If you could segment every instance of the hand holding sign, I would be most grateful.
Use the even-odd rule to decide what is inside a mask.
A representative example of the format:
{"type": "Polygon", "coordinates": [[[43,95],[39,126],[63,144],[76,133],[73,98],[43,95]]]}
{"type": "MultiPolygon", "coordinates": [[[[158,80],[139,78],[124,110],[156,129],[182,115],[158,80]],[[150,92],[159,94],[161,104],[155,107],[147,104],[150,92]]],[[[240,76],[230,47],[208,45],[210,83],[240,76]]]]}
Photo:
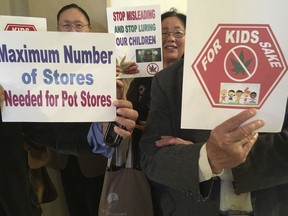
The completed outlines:
{"type": "Polygon", "coordinates": [[[0,84],[0,102],[3,102],[5,98],[4,95],[4,90],[2,86],[0,84]]]}
{"type": "Polygon", "coordinates": [[[135,62],[130,61],[128,62],[124,62],[122,65],[122,67],[120,66],[122,70],[120,71],[124,74],[134,74],[139,73],[138,66],[135,62]]]}
{"type": "Polygon", "coordinates": [[[264,120],[256,120],[243,125],[242,124],[256,115],[256,109],[250,109],[244,111],[233,117],[227,120],[213,129],[207,142],[206,146],[208,159],[213,172],[216,173],[226,168],[233,168],[245,162],[246,158],[256,141],[258,137],[258,133],[255,131],[264,126],[264,120]]]}

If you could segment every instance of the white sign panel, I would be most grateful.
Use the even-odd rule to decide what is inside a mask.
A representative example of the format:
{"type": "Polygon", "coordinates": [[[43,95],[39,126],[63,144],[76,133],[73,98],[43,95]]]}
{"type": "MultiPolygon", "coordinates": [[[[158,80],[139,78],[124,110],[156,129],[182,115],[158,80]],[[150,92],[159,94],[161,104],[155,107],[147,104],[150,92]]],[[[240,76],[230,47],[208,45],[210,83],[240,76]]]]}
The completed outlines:
{"type": "Polygon", "coordinates": [[[115,40],[114,34],[94,33],[40,32],[14,32],[8,31],[0,33],[0,65],[1,71],[0,82],[5,90],[5,99],[2,110],[1,108],[3,121],[61,122],[76,122],[109,121],[114,119],[115,115],[115,107],[111,104],[116,97],[116,87],[115,56],[114,58],[115,46],[110,42],[115,40]]]}
{"type": "Polygon", "coordinates": [[[161,15],[159,5],[151,5],[149,6],[125,7],[111,8],[107,8],[108,30],[111,33],[115,33],[116,37],[115,39],[116,51],[116,61],[120,66],[122,73],[119,74],[119,78],[144,77],[153,76],[163,68],[162,59],[161,15]],[[137,64],[139,72],[135,73],[130,71],[126,72],[129,67],[137,64]]]}
{"type": "Polygon", "coordinates": [[[260,131],[275,132],[280,131],[282,126],[286,107],[288,78],[287,74],[288,40],[288,30],[285,22],[288,18],[286,10],[288,4],[280,0],[273,1],[263,0],[250,1],[246,0],[237,1],[225,0],[216,1],[210,0],[200,1],[192,0],[188,2],[186,42],[184,70],[183,85],[182,116],[182,128],[212,129],[223,121],[245,109],[253,107],[259,110],[255,119],[262,119],[267,123],[260,131]]]}
{"type": "Polygon", "coordinates": [[[0,31],[46,31],[47,27],[46,19],[44,18],[33,17],[13,16],[5,16],[1,15],[0,18],[0,31]]]}

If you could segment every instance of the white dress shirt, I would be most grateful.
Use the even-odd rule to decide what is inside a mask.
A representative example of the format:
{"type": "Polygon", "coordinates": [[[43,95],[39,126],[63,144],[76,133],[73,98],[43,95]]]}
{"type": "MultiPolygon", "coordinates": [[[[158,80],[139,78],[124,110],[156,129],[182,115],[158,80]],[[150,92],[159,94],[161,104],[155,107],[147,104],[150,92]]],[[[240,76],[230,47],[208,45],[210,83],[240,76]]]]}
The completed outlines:
{"type": "Polygon", "coordinates": [[[213,174],[208,160],[206,148],[206,144],[204,144],[201,149],[200,151],[199,166],[199,180],[200,182],[208,180],[215,176],[219,176],[221,180],[220,201],[220,210],[222,211],[237,210],[241,211],[252,212],[253,211],[251,203],[251,198],[250,193],[243,193],[239,195],[235,194],[233,186],[233,177],[231,169],[227,169],[223,170],[223,172],[218,175],[213,174]]]}

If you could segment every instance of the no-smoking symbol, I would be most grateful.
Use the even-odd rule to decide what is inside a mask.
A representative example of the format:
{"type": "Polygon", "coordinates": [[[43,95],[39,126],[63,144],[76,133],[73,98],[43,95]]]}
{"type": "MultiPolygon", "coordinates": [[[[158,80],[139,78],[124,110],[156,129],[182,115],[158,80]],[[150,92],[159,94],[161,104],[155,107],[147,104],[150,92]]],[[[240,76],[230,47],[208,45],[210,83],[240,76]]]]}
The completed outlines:
{"type": "Polygon", "coordinates": [[[281,50],[273,33],[269,25],[265,25],[261,24],[257,25],[237,24],[238,25],[226,24],[219,24],[201,51],[192,65],[192,67],[210,102],[213,107],[226,107],[235,108],[251,106],[260,108],[286,72],[287,70],[287,65],[281,50]]]}

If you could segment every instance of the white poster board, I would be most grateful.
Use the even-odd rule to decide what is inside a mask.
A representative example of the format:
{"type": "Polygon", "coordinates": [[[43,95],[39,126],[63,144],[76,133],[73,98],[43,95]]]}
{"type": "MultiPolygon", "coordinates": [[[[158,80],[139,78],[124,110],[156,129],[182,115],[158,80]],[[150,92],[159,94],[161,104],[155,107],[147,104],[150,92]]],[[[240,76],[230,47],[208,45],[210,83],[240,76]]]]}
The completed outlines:
{"type": "Polygon", "coordinates": [[[31,17],[17,16],[8,16],[0,15],[0,31],[46,31],[47,29],[47,25],[46,18],[31,17]]]}
{"type": "Polygon", "coordinates": [[[5,91],[5,100],[1,109],[3,121],[12,121],[53,122],[77,122],[110,121],[114,119],[116,114],[116,108],[111,104],[116,98],[116,87],[115,56],[114,58],[115,46],[110,42],[115,40],[115,34],[101,33],[48,32],[34,32],[26,31],[20,32],[10,31],[0,32],[0,65],[1,71],[0,82],[5,91]]]}
{"type": "Polygon", "coordinates": [[[190,0],[187,7],[187,19],[186,40],[183,85],[182,116],[181,128],[212,129],[223,121],[245,109],[253,107],[259,110],[255,119],[262,119],[267,123],[260,131],[271,132],[277,132],[281,130],[286,107],[288,80],[287,72],[288,42],[288,30],[286,22],[288,15],[287,11],[288,3],[280,0],[271,1],[265,0],[233,0],[221,0],[217,1],[211,0],[198,1],[190,0]]]}
{"type": "Polygon", "coordinates": [[[162,56],[161,18],[160,7],[159,5],[148,5],[150,6],[120,7],[113,7],[107,8],[108,32],[111,33],[115,33],[116,60],[123,72],[119,74],[119,78],[149,77],[153,76],[161,70],[163,69],[162,56]],[[128,68],[131,62],[136,63],[139,71],[138,73],[125,73],[125,69],[128,68]]]}

